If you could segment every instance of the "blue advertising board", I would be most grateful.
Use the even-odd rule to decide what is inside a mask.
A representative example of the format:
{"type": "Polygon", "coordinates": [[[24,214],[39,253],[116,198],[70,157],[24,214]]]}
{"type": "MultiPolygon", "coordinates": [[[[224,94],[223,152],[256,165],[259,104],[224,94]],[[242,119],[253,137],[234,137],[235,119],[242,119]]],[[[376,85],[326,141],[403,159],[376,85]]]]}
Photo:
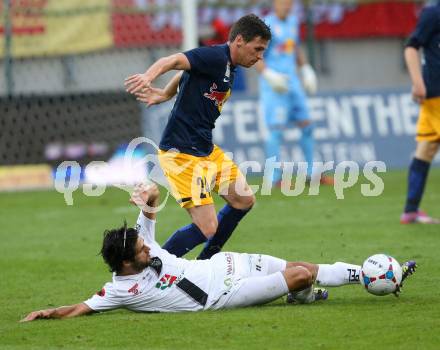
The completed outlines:
{"type": "MultiPolygon", "coordinates": [[[[419,107],[412,100],[408,90],[395,89],[393,90],[348,92],[320,94],[309,98],[308,102],[312,118],[315,125],[314,134],[316,142],[315,153],[315,161],[326,162],[333,161],[337,164],[343,161],[354,161],[361,166],[370,161],[383,161],[388,168],[407,168],[415,148],[415,132],[419,107]]],[[[218,119],[214,131],[214,142],[219,145],[226,151],[231,152],[236,163],[240,164],[244,161],[258,161],[261,165],[265,163],[264,142],[267,132],[260,110],[257,96],[242,94],[231,97],[223,107],[222,114],[218,119]]],[[[144,109],[144,135],[158,142],[172,106],[172,101],[166,104],[144,109]]],[[[281,161],[300,162],[305,160],[298,143],[301,131],[294,125],[287,125],[283,132],[284,141],[281,154],[281,161]]],[[[433,162],[440,165],[440,156],[433,162]]]]}

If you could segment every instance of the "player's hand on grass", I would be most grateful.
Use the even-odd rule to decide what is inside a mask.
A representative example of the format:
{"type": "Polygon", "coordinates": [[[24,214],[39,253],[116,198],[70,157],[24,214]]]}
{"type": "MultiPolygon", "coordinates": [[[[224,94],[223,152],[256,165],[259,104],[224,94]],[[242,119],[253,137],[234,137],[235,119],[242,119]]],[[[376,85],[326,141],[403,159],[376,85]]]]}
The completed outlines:
{"type": "Polygon", "coordinates": [[[413,99],[416,103],[421,104],[424,100],[426,98],[427,90],[426,92],[426,87],[423,81],[420,81],[412,86],[412,95],[413,99]]]}
{"type": "Polygon", "coordinates": [[[52,311],[53,310],[49,309],[47,310],[41,310],[32,312],[26,316],[26,317],[21,320],[20,321],[20,322],[24,322],[33,321],[37,319],[46,319],[51,317],[52,311]]]}
{"type": "Polygon", "coordinates": [[[145,88],[149,88],[151,85],[151,80],[147,77],[145,73],[143,74],[136,74],[129,77],[125,79],[124,84],[126,88],[126,91],[132,94],[134,94],[141,91],[145,88]]]}
{"type": "Polygon", "coordinates": [[[137,100],[143,102],[149,107],[153,105],[159,104],[163,102],[167,101],[173,96],[168,96],[165,91],[164,89],[159,88],[155,88],[151,86],[144,88],[140,91],[135,93],[137,100]]]}

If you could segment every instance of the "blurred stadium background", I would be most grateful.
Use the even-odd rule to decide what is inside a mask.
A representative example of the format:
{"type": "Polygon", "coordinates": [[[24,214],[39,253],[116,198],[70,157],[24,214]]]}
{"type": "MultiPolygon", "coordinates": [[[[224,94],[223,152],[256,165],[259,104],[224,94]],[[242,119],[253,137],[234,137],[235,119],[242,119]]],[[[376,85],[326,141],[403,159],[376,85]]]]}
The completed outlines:
{"type": "MultiPolygon", "coordinates": [[[[225,42],[229,27],[239,17],[250,12],[263,15],[269,11],[272,1],[260,0],[2,0],[0,11],[0,190],[9,190],[52,186],[53,169],[64,160],[76,161],[83,167],[93,160],[109,160],[136,136],[147,136],[157,141],[169,111],[169,105],[146,109],[124,91],[123,83],[125,76],[144,71],[156,58],[193,46],[225,42]]],[[[315,135],[319,145],[315,160],[330,161],[354,160],[361,164],[371,160],[383,160],[389,168],[406,168],[414,145],[413,139],[418,108],[411,102],[409,81],[402,55],[405,40],[414,27],[424,1],[343,1],[299,2],[295,9],[301,15],[303,43],[319,76],[319,93],[309,101],[316,124],[315,135]]],[[[265,130],[259,121],[257,103],[257,72],[253,69],[240,71],[232,99],[226,106],[215,131],[215,141],[233,153],[238,164],[244,160],[264,160],[263,141],[265,130]]],[[[286,130],[283,159],[302,160],[302,155],[296,144],[299,134],[296,129],[286,130]]],[[[157,84],[165,84],[166,76],[157,84]]]]}

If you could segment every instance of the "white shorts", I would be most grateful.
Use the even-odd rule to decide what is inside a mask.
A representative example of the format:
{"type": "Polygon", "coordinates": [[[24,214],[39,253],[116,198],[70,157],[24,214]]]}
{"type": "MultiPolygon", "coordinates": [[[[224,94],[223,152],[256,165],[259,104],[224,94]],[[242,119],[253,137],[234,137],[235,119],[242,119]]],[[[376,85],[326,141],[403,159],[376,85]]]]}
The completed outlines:
{"type": "Polygon", "coordinates": [[[267,255],[257,254],[235,253],[223,252],[214,255],[211,259],[213,266],[213,278],[209,294],[211,302],[207,306],[208,309],[216,309],[242,307],[267,303],[280,297],[288,292],[287,284],[284,277],[281,272],[285,270],[287,262],[285,260],[267,255]]]}

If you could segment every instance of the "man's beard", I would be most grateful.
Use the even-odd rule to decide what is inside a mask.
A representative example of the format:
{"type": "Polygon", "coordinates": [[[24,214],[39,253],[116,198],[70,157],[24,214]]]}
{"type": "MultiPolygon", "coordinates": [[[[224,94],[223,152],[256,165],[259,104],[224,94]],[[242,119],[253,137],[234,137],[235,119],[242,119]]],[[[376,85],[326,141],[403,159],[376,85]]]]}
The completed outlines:
{"type": "Polygon", "coordinates": [[[133,267],[135,270],[140,272],[141,271],[148,267],[150,263],[150,261],[144,262],[138,261],[134,261],[133,263],[133,267]]]}

